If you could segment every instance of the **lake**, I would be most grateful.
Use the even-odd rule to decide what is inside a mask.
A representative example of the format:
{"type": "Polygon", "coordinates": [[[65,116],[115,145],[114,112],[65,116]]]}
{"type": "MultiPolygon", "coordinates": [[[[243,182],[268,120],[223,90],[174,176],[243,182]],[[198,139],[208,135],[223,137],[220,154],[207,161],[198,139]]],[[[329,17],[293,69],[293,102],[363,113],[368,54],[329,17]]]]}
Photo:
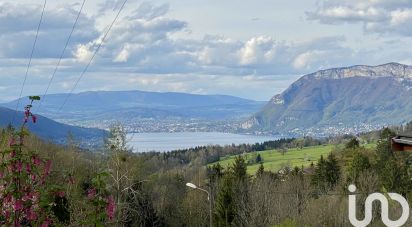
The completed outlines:
{"type": "Polygon", "coordinates": [[[250,143],[250,144],[259,142],[278,139],[274,137],[263,136],[245,135],[228,133],[210,132],[177,132],[175,133],[134,133],[128,134],[129,145],[133,147],[134,151],[138,152],[157,151],[163,152],[173,150],[189,148],[198,146],[213,145],[222,145],[250,143]]]}

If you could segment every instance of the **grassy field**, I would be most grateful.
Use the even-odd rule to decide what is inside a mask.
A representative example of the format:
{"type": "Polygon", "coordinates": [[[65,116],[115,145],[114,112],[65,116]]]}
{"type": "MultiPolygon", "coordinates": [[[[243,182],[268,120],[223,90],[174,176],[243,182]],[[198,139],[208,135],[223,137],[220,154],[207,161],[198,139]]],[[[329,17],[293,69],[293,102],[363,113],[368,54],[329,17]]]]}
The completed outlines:
{"type": "MultiPolygon", "coordinates": [[[[277,171],[285,166],[292,166],[290,167],[299,166],[309,166],[313,162],[315,164],[322,154],[325,158],[333,149],[334,145],[321,145],[319,146],[306,147],[302,149],[290,149],[284,154],[283,154],[277,150],[271,150],[256,152],[245,154],[245,158],[247,162],[256,160],[257,154],[260,154],[263,159],[263,163],[265,170],[277,171]]],[[[236,156],[228,156],[226,157],[222,157],[219,162],[221,165],[225,167],[233,163],[236,156]]],[[[248,167],[248,174],[255,174],[260,164],[249,164],[248,167]]],[[[375,146],[374,144],[369,144],[364,146],[367,148],[371,148],[375,146]]],[[[210,164],[212,165],[216,163],[210,164]]]]}

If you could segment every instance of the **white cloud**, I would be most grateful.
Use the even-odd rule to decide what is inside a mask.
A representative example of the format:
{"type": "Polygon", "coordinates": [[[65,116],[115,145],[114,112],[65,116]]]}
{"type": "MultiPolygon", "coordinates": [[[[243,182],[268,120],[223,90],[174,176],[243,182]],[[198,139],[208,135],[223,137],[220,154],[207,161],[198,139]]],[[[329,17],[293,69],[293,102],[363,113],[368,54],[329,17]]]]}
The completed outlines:
{"type": "MultiPolygon", "coordinates": [[[[335,36],[311,40],[303,42],[283,41],[277,40],[269,36],[259,35],[251,37],[245,41],[214,35],[205,35],[203,39],[178,38],[173,35],[180,33],[187,33],[188,26],[187,22],[168,17],[169,5],[165,4],[156,5],[149,2],[144,2],[136,5],[135,9],[129,8],[126,14],[119,18],[108,36],[89,70],[105,72],[128,72],[154,74],[187,73],[226,75],[248,75],[254,73],[265,75],[300,73],[316,70],[322,67],[335,66],[342,63],[342,59],[351,55],[351,50],[343,46],[344,38],[335,36]],[[321,58],[326,55],[330,55],[325,59],[321,58]]],[[[82,15],[82,19],[70,45],[66,57],[83,64],[89,61],[93,53],[101,41],[106,29],[96,30],[98,18],[82,15]],[[87,37],[82,34],[90,27],[93,34],[87,37]]],[[[56,58],[61,49],[68,34],[59,35],[59,43],[50,42],[47,49],[40,44],[35,54],[35,58],[43,58],[46,54],[51,58],[56,58]],[[51,48],[54,53],[48,53],[51,48]]],[[[70,16],[75,16],[76,9],[67,6],[54,9],[47,9],[45,21],[49,21],[50,17],[57,21],[66,20],[70,16]]],[[[23,41],[6,42],[10,50],[15,50],[16,46],[29,50],[33,36],[29,36],[23,41]],[[26,45],[20,46],[22,42],[26,45]]],[[[61,32],[51,21],[44,24],[47,36],[55,38],[55,34],[61,32]]],[[[118,6],[119,1],[106,1],[100,8],[106,12],[118,6]]],[[[14,8],[22,8],[34,15],[37,8],[19,5],[14,8]]],[[[82,69],[82,64],[77,64],[65,69],[75,72],[82,69]]],[[[0,49],[0,56],[7,58],[14,57],[12,53],[0,49]]],[[[13,33],[3,35],[9,39],[19,40],[13,33]]],[[[12,27],[13,21],[5,19],[6,27],[12,27]]],[[[46,45],[44,37],[40,36],[39,41],[46,45]]],[[[66,22],[65,28],[70,28],[71,24],[66,22]]],[[[19,30],[25,31],[29,28],[23,27],[19,30]]],[[[26,23],[27,21],[17,23],[26,23]]]]}
{"type": "Polygon", "coordinates": [[[401,0],[397,1],[393,0],[330,0],[324,1],[313,11],[306,12],[308,20],[314,20],[326,24],[360,23],[363,25],[365,32],[369,32],[383,34],[394,34],[406,36],[412,36],[412,1],[401,0]]]}
{"type": "MultiPolygon", "coordinates": [[[[37,28],[40,17],[41,5],[28,5],[16,3],[14,4],[7,3],[0,3],[0,56],[10,58],[27,58],[30,54],[37,28]]],[[[63,47],[71,30],[80,6],[76,5],[66,5],[58,5],[57,8],[46,8],[34,55],[35,58],[54,58],[60,56],[63,47]]],[[[87,16],[83,13],[80,17],[69,46],[69,50],[73,48],[78,44],[95,38],[98,34],[95,28],[95,21],[87,16]]],[[[71,51],[68,51],[65,57],[70,57],[71,51]]]]}
{"type": "Polygon", "coordinates": [[[74,54],[74,56],[77,60],[78,61],[82,63],[87,63],[91,58],[93,54],[91,50],[90,49],[90,45],[87,45],[79,44],[73,54],[74,54]]]}
{"type": "Polygon", "coordinates": [[[131,53],[131,47],[130,45],[126,43],[123,47],[123,48],[116,57],[115,56],[114,62],[127,62],[128,59],[131,53]]]}
{"type": "MultiPolygon", "coordinates": [[[[280,81],[273,75],[299,75],[326,68],[357,64],[376,64],[391,61],[410,61],[408,49],[399,44],[382,44],[372,48],[352,46],[343,35],[325,36],[314,31],[308,37],[296,35],[296,40],[282,40],[269,35],[262,35],[250,32],[249,38],[239,39],[228,36],[206,34],[202,37],[192,37],[188,31],[192,29],[191,24],[183,20],[178,16],[171,17],[169,11],[173,11],[173,5],[145,2],[140,4],[130,4],[114,26],[88,71],[79,84],[79,90],[106,89],[112,90],[133,89],[144,89],[156,91],[175,91],[241,94],[247,92],[250,97],[269,97],[295,79],[297,76],[285,76],[288,82],[280,81]],[[251,88],[264,92],[266,94],[258,94],[251,88]],[[250,91],[245,91],[244,87],[251,87],[250,91]]],[[[39,17],[39,6],[8,3],[11,7],[0,3],[0,35],[0,65],[2,85],[9,89],[1,90],[1,94],[16,93],[23,75],[34,38],[35,30],[39,17]]],[[[362,23],[367,31],[384,33],[391,29],[405,33],[410,32],[411,11],[406,1],[397,7],[388,7],[387,1],[365,1],[345,0],[326,2],[310,15],[311,19],[326,23],[362,23]]],[[[101,14],[83,14],[50,91],[55,92],[64,92],[69,90],[101,41],[107,24],[111,23],[112,15],[123,1],[108,0],[100,5],[101,14]]],[[[36,49],[25,94],[42,93],[55,66],[75,18],[79,5],[60,5],[56,7],[48,7],[36,49]]],[[[263,23],[268,18],[262,18],[259,23],[263,23]]]]}
{"type": "Polygon", "coordinates": [[[238,63],[238,52],[242,45],[242,43],[225,37],[217,36],[213,36],[207,35],[200,41],[195,42],[191,49],[192,54],[195,58],[194,60],[199,64],[203,65],[203,67],[223,66],[230,67],[235,67],[238,63]]]}
{"type": "Polygon", "coordinates": [[[144,2],[134,11],[133,16],[130,16],[129,19],[141,19],[150,20],[163,16],[167,14],[170,8],[169,4],[163,4],[156,6],[149,2],[144,2]]]}
{"type": "Polygon", "coordinates": [[[240,51],[240,62],[242,65],[246,65],[259,63],[263,62],[264,63],[270,62],[273,58],[275,54],[276,50],[275,49],[275,44],[271,37],[259,36],[260,37],[255,37],[247,41],[244,46],[240,51]]]}
{"type": "Polygon", "coordinates": [[[312,68],[311,65],[311,64],[316,62],[320,60],[324,57],[326,52],[324,51],[320,51],[316,50],[314,51],[308,51],[298,55],[294,60],[293,63],[293,67],[299,70],[307,70],[312,68]]]}
{"type": "Polygon", "coordinates": [[[102,0],[104,1],[99,1],[98,8],[99,15],[100,14],[104,14],[109,11],[116,11],[120,8],[124,1],[125,0],[102,0]]]}
{"type": "Polygon", "coordinates": [[[408,22],[412,21],[412,9],[399,9],[391,12],[391,19],[390,24],[393,26],[399,26],[408,22]]]}

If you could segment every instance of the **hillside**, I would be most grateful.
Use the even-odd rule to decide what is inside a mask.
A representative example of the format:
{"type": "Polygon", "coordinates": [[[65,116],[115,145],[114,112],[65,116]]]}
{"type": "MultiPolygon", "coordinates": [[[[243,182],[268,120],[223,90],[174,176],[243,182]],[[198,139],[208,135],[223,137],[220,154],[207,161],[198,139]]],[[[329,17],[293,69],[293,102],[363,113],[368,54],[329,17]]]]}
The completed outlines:
{"type": "MultiPolygon", "coordinates": [[[[260,109],[265,103],[231,96],[221,95],[202,95],[170,92],[164,93],[156,92],[134,91],[95,91],[93,92],[85,92],[72,95],[64,107],[63,111],[58,111],[67,95],[65,94],[56,94],[44,96],[44,101],[40,109],[32,108],[37,112],[45,116],[60,122],[81,125],[106,128],[115,121],[119,121],[131,127],[138,122],[145,125],[147,121],[151,121],[146,124],[157,124],[166,122],[172,124],[181,124],[188,120],[211,121],[223,121],[246,118],[260,109]]],[[[3,106],[13,108],[16,104],[16,100],[12,102],[3,104],[3,106]]]]}
{"type": "MultiPolygon", "coordinates": [[[[260,164],[255,162],[257,155],[260,154],[263,160],[262,163],[264,166],[265,170],[270,171],[277,172],[283,167],[287,166],[291,168],[296,167],[307,167],[312,163],[316,164],[319,159],[322,155],[325,157],[333,150],[334,146],[329,144],[315,146],[305,147],[301,148],[303,149],[297,148],[289,149],[283,154],[278,150],[270,150],[247,153],[244,156],[246,161],[249,163],[247,167],[247,172],[252,175],[256,173],[260,165],[260,164]]],[[[209,165],[220,163],[223,167],[227,167],[233,165],[236,155],[229,156],[223,157],[218,161],[209,165]]],[[[375,148],[376,144],[372,143],[373,144],[364,144],[363,147],[370,149],[375,148]]],[[[344,146],[340,145],[342,147],[344,146]]]]}
{"type": "Polygon", "coordinates": [[[374,66],[356,66],[324,70],[303,76],[282,93],[274,96],[262,109],[247,121],[242,124],[242,128],[248,130],[261,130],[274,133],[290,132],[297,135],[307,134],[324,135],[346,133],[353,133],[372,130],[385,125],[392,125],[405,123],[412,119],[412,67],[396,63],[389,63],[384,65],[374,66]]]}
{"type": "MultiPolygon", "coordinates": [[[[305,147],[301,149],[295,148],[289,150],[283,154],[278,150],[271,150],[256,152],[249,153],[245,154],[245,159],[252,163],[248,165],[247,170],[249,174],[255,174],[260,165],[259,163],[254,163],[258,153],[262,157],[265,170],[276,172],[282,168],[288,166],[292,168],[296,166],[300,167],[303,166],[308,166],[312,163],[316,163],[321,155],[327,156],[332,150],[333,146],[331,145],[318,145],[320,146],[305,147]]],[[[222,157],[219,162],[223,167],[227,167],[233,164],[236,156],[228,156],[226,157],[222,157]]]]}
{"type": "MultiPolygon", "coordinates": [[[[91,146],[102,142],[102,139],[106,132],[102,130],[97,129],[85,128],[73,126],[62,124],[39,115],[37,115],[38,119],[36,124],[28,124],[28,129],[43,139],[48,140],[59,143],[63,143],[67,138],[68,134],[71,133],[74,137],[81,145],[86,146],[91,146]]],[[[8,108],[0,107],[0,128],[7,127],[13,116],[16,112],[8,108]]],[[[23,116],[23,112],[18,112],[14,121],[12,125],[17,129],[21,124],[23,116]]]]}

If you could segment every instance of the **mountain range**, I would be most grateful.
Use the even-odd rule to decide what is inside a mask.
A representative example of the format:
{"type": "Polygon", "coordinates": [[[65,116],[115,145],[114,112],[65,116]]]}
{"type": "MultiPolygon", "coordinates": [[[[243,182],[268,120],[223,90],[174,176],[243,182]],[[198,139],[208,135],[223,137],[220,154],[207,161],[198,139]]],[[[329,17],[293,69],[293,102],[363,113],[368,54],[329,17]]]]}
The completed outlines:
{"type": "MultiPolygon", "coordinates": [[[[35,124],[31,123],[27,124],[30,131],[34,133],[38,136],[45,140],[52,141],[58,143],[65,143],[67,140],[69,134],[72,134],[74,138],[78,143],[84,147],[88,147],[100,144],[103,142],[102,138],[107,132],[103,130],[66,125],[36,114],[37,118],[37,122],[35,124]]],[[[23,112],[17,111],[2,107],[0,107],[0,129],[8,126],[10,122],[13,122],[12,125],[15,128],[19,128],[21,124],[24,116],[23,112]]]]}
{"type": "MultiPolygon", "coordinates": [[[[275,134],[287,136],[300,136],[304,135],[323,136],[346,133],[355,133],[378,129],[387,125],[399,125],[412,120],[412,66],[396,63],[388,63],[383,65],[373,66],[360,65],[347,67],[322,70],[303,76],[291,85],[283,92],[272,97],[269,102],[262,102],[224,95],[202,95],[168,92],[164,93],[139,91],[97,91],[85,92],[71,95],[64,107],[60,110],[61,105],[68,94],[55,94],[44,97],[40,109],[36,104],[33,108],[33,112],[62,123],[74,125],[107,129],[112,123],[121,122],[126,126],[128,131],[138,132],[183,131],[232,131],[260,134],[275,134]]],[[[55,139],[66,137],[69,130],[85,137],[90,137],[103,134],[100,130],[92,130],[60,124],[44,118],[44,124],[51,125],[38,130],[39,135],[55,139]],[[50,133],[45,129],[61,127],[57,133],[50,133]]],[[[10,115],[12,111],[1,108],[0,112],[1,116],[10,115]]],[[[6,107],[15,108],[17,100],[2,105],[6,107]]]]}
{"type": "MultiPolygon", "coordinates": [[[[170,92],[163,93],[159,92],[136,91],[93,91],[80,93],[71,95],[64,107],[60,111],[60,107],[68,94],[54,94],[43,97],[43,102],[40,108],[34,106],[33,111],[47,117],[60,122],[69,124],[106,129],[112,124],[116,122],[121,122],[126,125],[130,131],[173,131],[177,127],[198,127],[206,128],[212,125],[221,125],[221,121],[229,121],[245,119],[259,110],[266,103],[257,101],[224,95],[204,95],[170,92]],[[193,126],[193,124],[202,124],[199,126],[193,126]]],[[[3,104],[3,106],[11,108],[15,107],[17,100],[3,104]]]]}
{"type": "Polygon", "coordinates": [[[274,96],[264,107],[241,125],[242,130],[271,133],[307,135],[309,134],[322,135],[349,133],[372,130],[387,125],[400,124],[412,121],[412,66],[396,63],[390,63],[376,66],[368,66],[362,65],[340,68],[334,68],[320,71],[303,76],[291,85],[283,92],[274,96]]]}

